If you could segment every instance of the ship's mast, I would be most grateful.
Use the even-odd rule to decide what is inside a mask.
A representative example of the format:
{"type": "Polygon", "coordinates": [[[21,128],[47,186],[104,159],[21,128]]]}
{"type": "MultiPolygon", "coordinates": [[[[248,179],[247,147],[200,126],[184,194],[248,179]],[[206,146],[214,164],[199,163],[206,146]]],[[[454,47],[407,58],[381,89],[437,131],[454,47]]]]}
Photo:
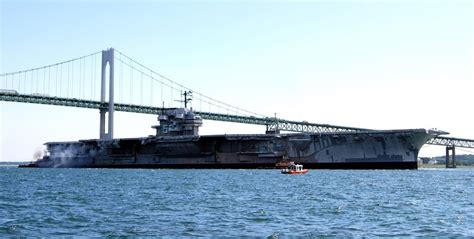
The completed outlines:
{"type": "Polygon", "coordinates": [[[188,103],[192,101],[192,91],[183,91],[185,92],[180,95],[184,96],[184,100],[176,100],[174,101],[180,102],[184,102],[184,108],[187,108],[188,103]]]}

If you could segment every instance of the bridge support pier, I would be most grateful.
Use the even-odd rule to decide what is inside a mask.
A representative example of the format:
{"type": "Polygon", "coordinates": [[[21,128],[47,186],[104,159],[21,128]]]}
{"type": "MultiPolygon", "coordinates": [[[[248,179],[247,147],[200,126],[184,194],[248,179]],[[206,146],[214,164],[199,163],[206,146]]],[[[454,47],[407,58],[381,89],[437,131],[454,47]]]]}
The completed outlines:
{"type": "Polygon", "coordinates": [[[114,112],[114,50],[115,49],[111,48],[102,52],[102,57],[101,80],[101,104],[102,106],[100,110],[100,140],[113,140],[114,112]],[[109,95],[108,108],[104,106],[106,102],[106,83],[107,63],[109,67],[109,95]],[[105,132],[106,124],[106,113],[108,113],[108,129],[107,133],[105,132]]]}
{"type": "Polygon", "coordinates": [[[456,168],[455,153],[455,146],[447,146],[446,149],[446,168],[456,168]],[[450,157],[450,153],[451,151],[451,155],[450,157]]]}

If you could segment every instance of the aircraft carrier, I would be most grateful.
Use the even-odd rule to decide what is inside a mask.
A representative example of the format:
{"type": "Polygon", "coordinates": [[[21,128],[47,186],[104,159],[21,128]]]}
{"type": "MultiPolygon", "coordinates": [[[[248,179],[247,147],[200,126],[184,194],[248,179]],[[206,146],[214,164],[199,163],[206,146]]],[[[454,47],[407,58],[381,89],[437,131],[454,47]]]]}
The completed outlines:
{"type": "Polygon", "coordinates": [[[21,167],[66,167],[89,168],[272,168],[290,161],[301,164],[306,168],[337,169],[416,169],[419,149],[430,139],[446,132],[421,129],[391,130],[372,130],[352,132],[322,133],[299,133],[281,134],[276,131],[250,135],[199,135],[199,128],[202,124],[202,119],[190,109],[183,108],[164,109],[158,118],[160,124],[152,127],[156,129],[156,135],[142,138],[127,138],[108,140],[93,139],[70,142],[52,142],[46,143],[46,155],[35,162],[21,167]]]}

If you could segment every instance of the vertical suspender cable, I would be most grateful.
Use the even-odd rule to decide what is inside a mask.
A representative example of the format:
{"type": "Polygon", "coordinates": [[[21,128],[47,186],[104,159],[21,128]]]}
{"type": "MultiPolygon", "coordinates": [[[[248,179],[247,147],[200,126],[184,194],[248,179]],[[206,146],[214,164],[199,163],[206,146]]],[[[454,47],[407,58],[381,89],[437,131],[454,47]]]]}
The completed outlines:
{"type": "Polygon", "coordinates": [[[55,82],[55,95],[56,95],[60,94],[58,92],[58,71],[59,67],[57,65],[56,67],[55,82]]]}
{"type": "Polygon", "coordinates": [[[41,93],[45,94],[46,92],[46,80],[47,82],[46,77],[46,68],[41,69],[43,70],[43,92],[41,93]]]}
{"type": "Polygon", "coordinates": [[[171,103],[170,107],[173,107],[174,103],[173,98],[173,84],[171,81],[170,86],[170,105],[171,103]]]}
{"type": "Polygon", "coordinates": [[[66,97],[69,97],[70,79],[70,64],[66,64],[68,65],[67,72],[67,84],[66,93],[66,97]]]}
{"type": "Polygon", "coordinates": [[[133,104],[133,72],[132,65],[132,61],[130,58],[130,67],[129,65],[130,71],[130,104],[133,104]]]}
{"type": "Polygon", "coordinates": [[[87,90],[86,92],[87,80],[87,60],[91,58],[90,57],[88,58],[84,58],[83,67],[83,84],[84,82],[83,91],[83,98],[86,99],[87,99],[86,94],[87,90]]]}
{"type": "Polygon", "coordinates": [[[94,80],[93,89],[93,99],[96,100],[96,86],[98,81],[96,80],[98,79],[97,76],[97,56],[94,57],[93,67],[93,71],[95,82],[94,80]]]}
{"type": "Polygon", "coordinates": [[[69,92],[70,76],[70,64],[67,64],[67,72],[64,73],[68,76],[66,77],[67,79],[65,86],[66,90],[65,88],[65,96],[67,97],[69,96],[69,92]]]}
{"type": "Polygon", "coordinates": [[[52,94],[51,89],[51,67],[48,67],[48,93],[51,94],[52,94]]]}
{"type": "Polygon", "coordinates": [[[119,85],[120,89],[120,98],[121,102],[125,102],[123,98],[123,90],[124,86],[123,81],[123,64],[122,57],[120,54],[120,87],[119,85]]]}
{"type": "Polygon", "coordinates": [[[163,78],[164,77],[160,76],[161,82],[160,80],[161,84],[161,94],[160,92],[161,98],[161,103],[164,108],[164,104],[163,97],[164,99],[163,94],[163,78]]]}
{"type": "Polygon", "coordinates": [[[28,93],[28,85],[32,90],[33,85],[33,81],[30,82],[32,83],[29,83],[32,78],[33,74],[32,75],[32,71],[28,72],[26,72],[26,82],[27,80],[25,87],[25,93],[28,93]],[[28,74],[27,73],[31,74],[30,75],[29,79],[28,76],[28,74]]]}
{"type": "Polygon", "coordinates": [[[93,86],[94,78],[93,80],[94,75],[93,72],[94,74],[93,67],[94,69],[94,64],[93,64],[95,57],[95,56],[94,54],[91,58],[90,63],[91,63],[90,72],[91,72],[90,77],[90,87],[91,87],[89,96],[91,101],[92,99],[93,101],[93,86]]]}
{"type": "Polygon", "coordinates": [[[18,75],[18,91],[21,92],[21,71],[18,75]]]}
{"type": "Polygon", "coordinates": [[[60,66],[59,73],[60,74],[59,77],[59,95],[60,93],[60,96],[63,91],[62,87],[62,83],[64,80],[62,77],[63,73],[63,69],[62,65],[63,67],[62,63],[60,66]]]}
{"type": "Polygon", "coordinates": [[[79,68],[78,73],[79,79],[78,83],[79,87],[78,85],[79,94],[77,98],[81,99],[79,98],[81,98],[81,93],[82,89],[81,91],[82,87],[81,88],[82,80],[82,75],[81,77],[82,69],[82,62],[80,58],[79,61],[79,68]]]}
{"type": "Polygon", "coordinates": [[[71,79],[71,97],[74,98],[74,80],[75,82],[74,75],[75,77],[74,72],[74,62],[75,61],[71,62],[72,66],[71,79]]]}
{"type": "Polygon", "coordinates": [[[79,65],[78,74],[78,96],[75,98],[81,99],[82,95],[82,59],[79,59],[78,61],[79,65]]]}
{"type": "Polygon", "coordinates": [[[86,81],[86,58],[83,58],[82,69],[83,67],[82,72],[82,82],[83,86],[82,87],[82,99],[86,99],[85,95],[86,81]]]}
{"type": "Polygon", "coordinates": [[[34,81],[36,81],[36,92],[38,92],[39,84],[39,70],[36,70],[36,78],[38,78],[34,81]]]}
{"type": "Polygon", "coordinates": [[[141,75],[140,82],[140,105],[143,105],[143,67],[141,67],[140,71],[141,75]]]}
{"type": "Polygon", "coordinates": [[[80,58],[82,59],[79,59],[80,67],[79,74],[80,82],[79,93],[79,97],[77,97],[84,100],[83,95],[85,85],[84,82],[84,62],[84,58],[80,58]]]}
{"type": "Polygon", "coordinates": [[[154,80],[153,75],[151,69],[150,70],[150,78],[151,76],[150,81],[150,106],[151,106],[155,105],[153,103],[153,86],[154,86],[153,82],[154,80]]]}
{"type": "MultiPolygon", "coordinates": [[[[67,72],[66,72],[63,73],[67,76],[65,77],[66,79],[66,83],[64,85],[66,89],[65,90],[66,94],[65,94],[67,98],[69,95],[69,76],[70,78],[69,72],[69,68],[70,68],[69,64],[67,64],[67,72]]],[[[66,69],[64,69],[65,71],[66,71],[66,69]]]]}

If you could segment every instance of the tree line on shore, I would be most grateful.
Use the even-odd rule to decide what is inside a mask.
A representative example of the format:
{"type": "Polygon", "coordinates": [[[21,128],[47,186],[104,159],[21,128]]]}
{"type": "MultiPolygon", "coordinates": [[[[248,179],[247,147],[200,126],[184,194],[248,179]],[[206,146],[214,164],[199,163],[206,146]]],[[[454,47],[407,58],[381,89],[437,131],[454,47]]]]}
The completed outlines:
{"type": "MultiPolygon", "coordinates": [[[[459,165],[467,165],[471,166],[474,165],[474,154],[462,154],[458,155],[455,155],[456,164],[459,165]]],[[[426,158],[422,158],[423,162],[423,163],[432,164],[445,164],[446,162],[446,156],[435,156],[437,157],[426,158]]]]}

